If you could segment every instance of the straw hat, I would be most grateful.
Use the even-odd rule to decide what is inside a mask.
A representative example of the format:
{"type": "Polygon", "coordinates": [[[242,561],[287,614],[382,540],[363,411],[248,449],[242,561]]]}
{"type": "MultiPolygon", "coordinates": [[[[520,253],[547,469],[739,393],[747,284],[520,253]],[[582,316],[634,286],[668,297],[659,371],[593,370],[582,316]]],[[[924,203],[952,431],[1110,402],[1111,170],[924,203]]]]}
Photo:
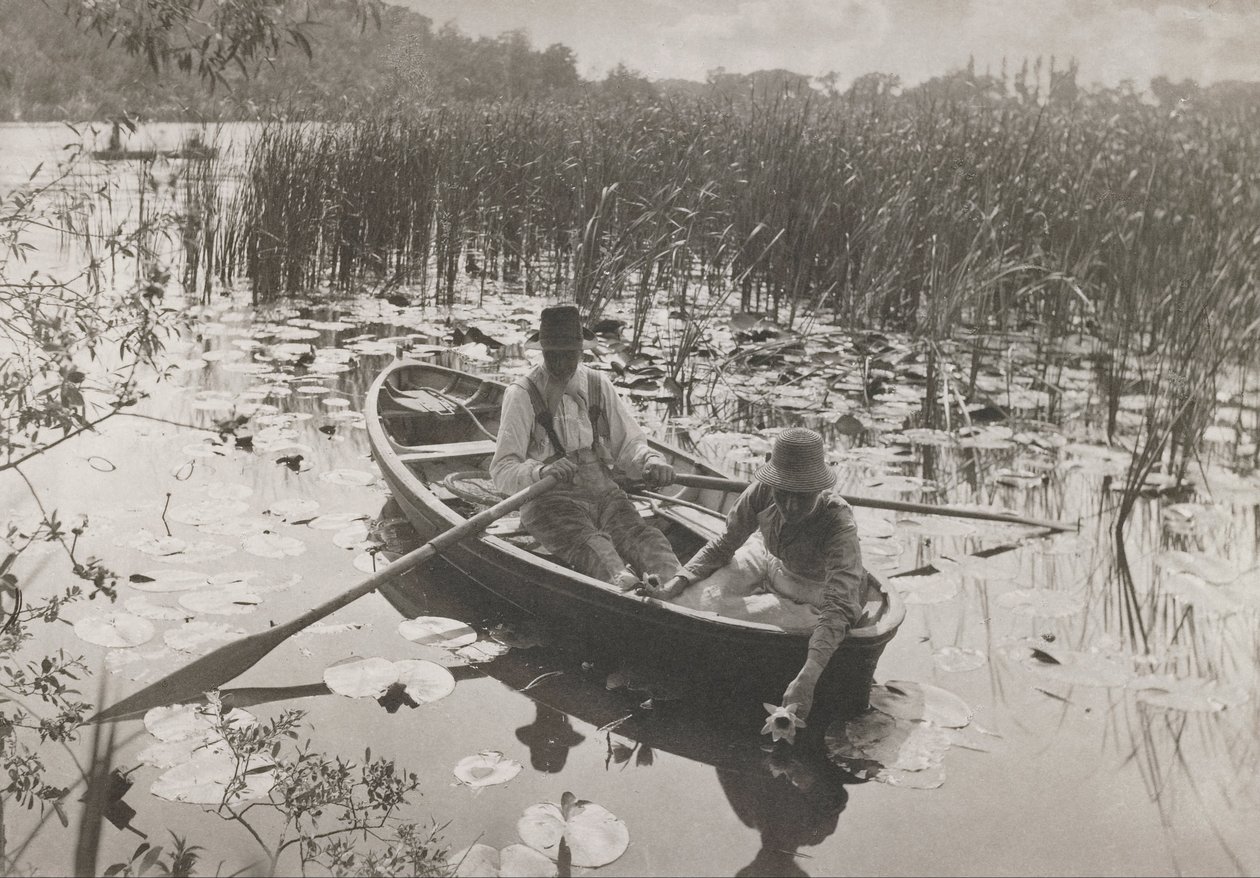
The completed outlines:
{"type": "Polygon", "coordinates": [[[540,331],[525,342],[525,348],[532,350],[580,350],[592,348],[596,345],[594,334],[583,327],[579,310],[576,305],[567,304],[544,308],[541,314],[540,331]]]}
{"type": "Polygon", "coordinates": [[[789,491],[804,492],[822,491],[832,487],[836,480],[836,473],[826,465],[824,442],[820,434],[807,428],[788,428],[775,438],[770,461],[759,468],[755,475],[756,479],[775,488],[789,491]]]}

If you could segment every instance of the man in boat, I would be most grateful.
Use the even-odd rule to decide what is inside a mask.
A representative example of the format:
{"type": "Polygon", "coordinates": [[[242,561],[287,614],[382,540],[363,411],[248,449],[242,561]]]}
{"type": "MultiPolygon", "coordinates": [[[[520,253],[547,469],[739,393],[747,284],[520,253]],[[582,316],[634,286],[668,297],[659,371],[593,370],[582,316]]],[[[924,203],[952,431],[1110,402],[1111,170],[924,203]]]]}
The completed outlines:
{"type": "Polygon", "coordinates": [[[751,485],[744,491],[730,511],[725,532],[702,547],[679,574],[649,594],[662,599],[672,599],[697,609],[708,609],[761,592],[771,592],[798,604],[813,627],[806,662],[783,695],[782,705],[797,705],[796,715],[803,720],[812,708],[815,686],[831,658],[861,614],[861,599],[866,580],[853,511],[846,501],[829,493],[836,475],[826,464],[823,439],[815,430],[791,427],[775,438],[770,461],[759,468],[751,485]],[[699,584],[689,595],[682,595],[694,582],[699,584]]]}
{"type": "Polygon", "coordinates": [[[543,351],[543,363],[508,387],[503,398],[496,451],[489,471],[498,490],[513,494],[548,476],[555,476],[559,485],[522,508],[521,525],[548,550],[578,571],[628,590],[644,583],[657,586],[681,571],[681,565],[664,534],[643,520],[623,490],[610,477],[613,466],[632,478],[663,486],[673,482],[674,470],[663,455],[650,447],[644,434],[606,375],[581,364],[582,351],[595,345],[584,333],[577,306],[561,305],[543,309],[538,339],[526,346],[543,351]]]}

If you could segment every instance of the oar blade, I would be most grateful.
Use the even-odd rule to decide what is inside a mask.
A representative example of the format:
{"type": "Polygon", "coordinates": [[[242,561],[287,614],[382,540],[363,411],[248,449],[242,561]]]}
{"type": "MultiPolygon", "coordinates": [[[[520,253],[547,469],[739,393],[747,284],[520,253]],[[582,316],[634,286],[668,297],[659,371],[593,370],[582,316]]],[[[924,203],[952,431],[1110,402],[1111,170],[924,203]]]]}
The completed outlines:
{"type": "Polygon", "coordinates": [[[99,712],[87,722],[96,723],[117,721],[145,713],[152,708],[194,701],[208,691],[220,688],[222,684],[242,674],[287,638],[292,633],[286,625],[265,630],[222,646],[99,712]]]}

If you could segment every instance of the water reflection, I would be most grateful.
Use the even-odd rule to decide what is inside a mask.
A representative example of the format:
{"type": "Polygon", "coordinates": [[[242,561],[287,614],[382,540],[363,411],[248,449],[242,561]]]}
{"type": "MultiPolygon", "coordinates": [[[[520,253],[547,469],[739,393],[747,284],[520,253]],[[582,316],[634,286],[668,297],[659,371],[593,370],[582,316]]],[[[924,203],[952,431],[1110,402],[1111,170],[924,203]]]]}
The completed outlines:
{"type": "Polygon", "coordinates": [[[559,773],[565,766],[570,750],[585,740],[585,736],[573,729],[568,716],[560,711],[535,701],[535,718],[532,723],[518,728],[515,732],[517,739],[529,747],[532,767],[536,770],[547,773],[559,773]]]}
{"type": "Polygon", "coordinates": [[[735,872],[739,876],[802,876],[810,874],[799,864],[800,848],[820,845],[836,831],[839,817],[847,805],[848,795],[842,779],[848,778],[820,757],[798,759],[784,751],[776,751],[765,759],[761,771],[747,772],[719,767],[717,774],[722,790],[737,817],[747,826],[760,833],[760,848],[751,863],[735,872]]]}

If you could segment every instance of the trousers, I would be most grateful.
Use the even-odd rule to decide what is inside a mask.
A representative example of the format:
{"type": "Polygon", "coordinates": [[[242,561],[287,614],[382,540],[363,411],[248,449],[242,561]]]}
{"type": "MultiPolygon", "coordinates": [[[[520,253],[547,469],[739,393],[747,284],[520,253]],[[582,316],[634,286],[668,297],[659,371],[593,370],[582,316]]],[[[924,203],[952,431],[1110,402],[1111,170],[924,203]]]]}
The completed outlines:
{"type": "Polygon", "coordinates": [[[526,505],[521,512],[521,525],[549,552],[580,572],[602,581],[610,581],[628,565],[640,575],[654,574],[664,580],[681,571],[681,565],[666,537],[659,529],[644,521],[624,491],[613,481],[599,462],[580,462],[578,473],[571,484],[562,484],[526,505]]]}
{"type": "Polygon", "coordinates": [[[766,548],[761,533],[751,535],[726,564],[692,586],[676,599],[676,603],[693,609],[714,612],[727,616],[772,624],[790,630],[812,630],[820,617],[819,609],[823,606],[826,586],[824,582],[808,579],[792,572],[766,548]]]}

